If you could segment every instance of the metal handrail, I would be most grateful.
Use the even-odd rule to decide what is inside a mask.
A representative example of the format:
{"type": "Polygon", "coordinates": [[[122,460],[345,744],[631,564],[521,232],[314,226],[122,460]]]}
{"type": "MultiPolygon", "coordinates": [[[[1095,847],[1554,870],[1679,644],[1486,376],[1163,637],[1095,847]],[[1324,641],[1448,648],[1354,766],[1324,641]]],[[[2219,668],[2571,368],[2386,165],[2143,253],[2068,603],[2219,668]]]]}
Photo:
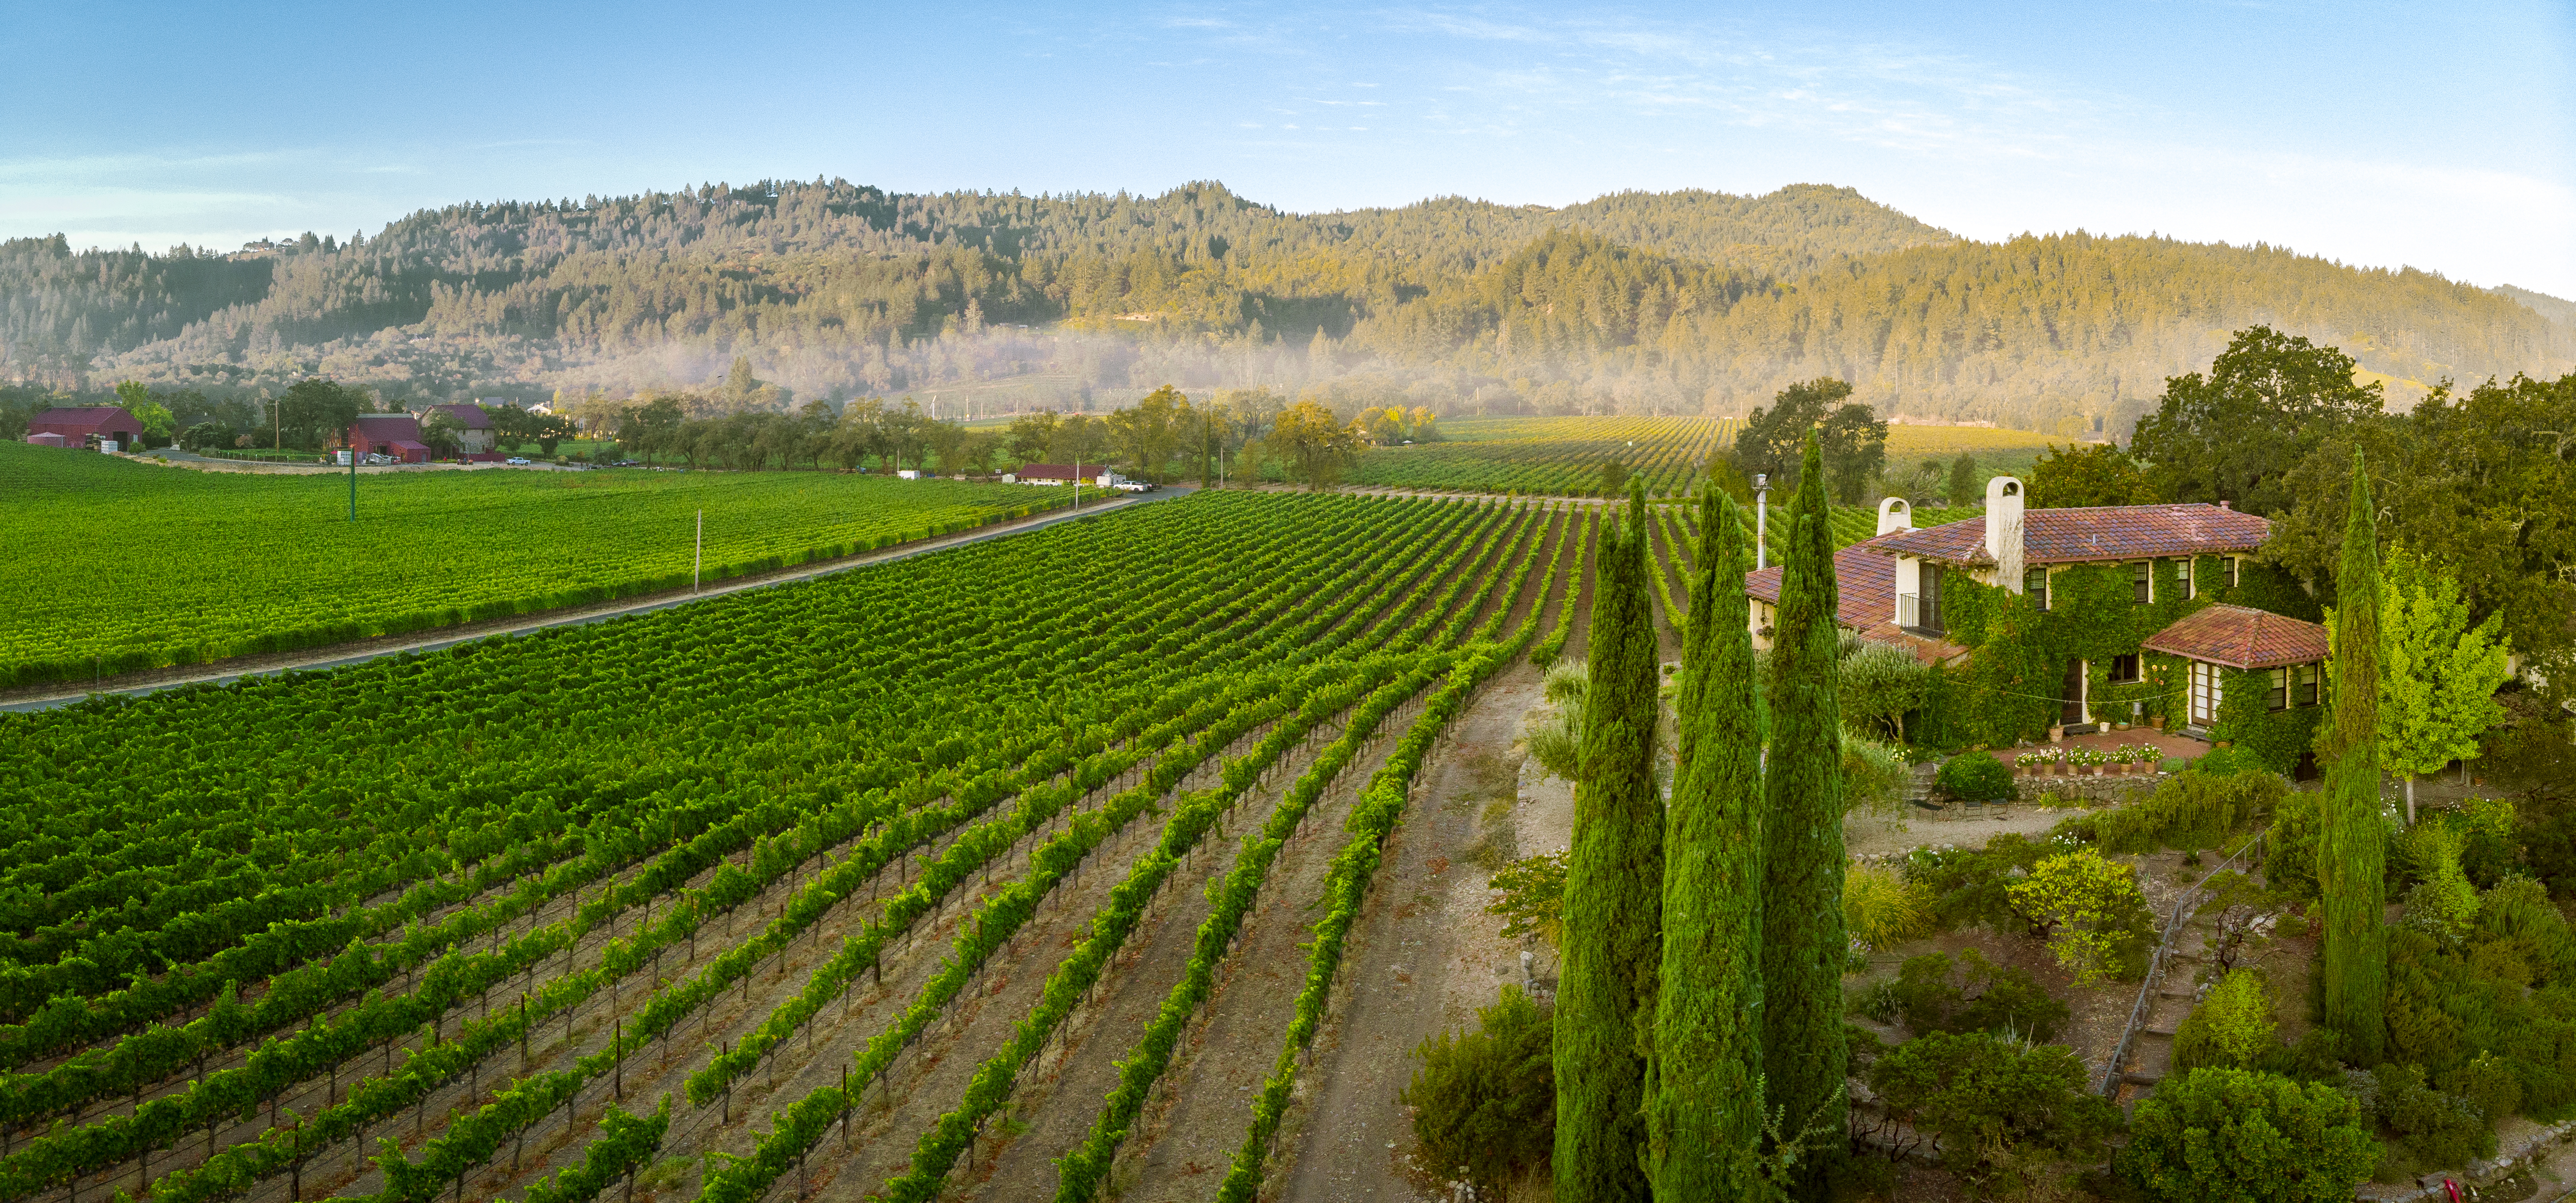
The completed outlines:
{"type": "Polygon", "coordinates": [[[2148,971],[2121,1037],[2105,1067],[2098,1093],[2106,1099],[2113,1097],[2121,1076],[2120,1067],[2127,1059],[2165,971],[2166,962],[2182,928],[2208,895],[2208,884],[2220,874],[2237,868],[2240,862],[2259,860],[2269,832],[2268,826],[2256,834],[2227,859],[2178,897],[2150,962],[2148,971]]]}

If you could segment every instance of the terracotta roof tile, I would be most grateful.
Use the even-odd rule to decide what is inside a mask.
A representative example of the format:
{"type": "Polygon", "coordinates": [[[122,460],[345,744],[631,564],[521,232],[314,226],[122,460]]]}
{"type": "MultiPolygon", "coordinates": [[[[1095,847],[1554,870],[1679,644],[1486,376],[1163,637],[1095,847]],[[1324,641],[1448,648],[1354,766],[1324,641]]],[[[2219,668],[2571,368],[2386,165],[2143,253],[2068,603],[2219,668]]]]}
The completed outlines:
{"type": "MultiPolygon", "coordinates": [[[[1840,549],[1834,559],[1838,591],[1836,623],[1859,631],[1892,619],[1895,605],[1895,560],[1868,550],[1895,536],[1891,534],[1840,549]]],[[[1782,567],[1775,565],[1746,574],[1746,589],[1751,598],[1778,605],[1782,567]]]]}
{"type": "Polygon", "coordinates": [[[2248,670],[2324,661],[2328,656],[2327,630],[2320,625],[2245,607],[2217,604],[2189,614],[2143,641],[2141,646],[2147,650],[2248,670]]]}
{"type": "MultiPolygon", "coordinates": [[[[2270,534],[2270,522],[2262,517],[2212,505],[2180,503],[2136,506],[2030,509],[2024,516],[2024,562],[2036,564],[2135,559],[2247,551],[2259,548],[2270,534]]],[[[1930,528],[1896,533],[1869,541],[1887,555],[1910,555],[1953,564],[1992,564],[1985,547],[1985,518],[1981,516],[1930,528]]]]}

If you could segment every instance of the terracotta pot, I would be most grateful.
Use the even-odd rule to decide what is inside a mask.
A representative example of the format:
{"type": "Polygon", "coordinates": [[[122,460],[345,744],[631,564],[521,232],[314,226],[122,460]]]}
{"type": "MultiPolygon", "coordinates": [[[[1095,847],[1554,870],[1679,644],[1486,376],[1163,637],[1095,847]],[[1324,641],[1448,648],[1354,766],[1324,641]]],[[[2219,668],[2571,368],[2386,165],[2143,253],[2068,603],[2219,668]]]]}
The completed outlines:
{"type": "Polygon", "coordinates": [[[2064,727],[2060,725],[2053,725],[2047,729],[2050,743],[2055,744],[2062,743],[2064,736],[2064,727]]]}
{"type": "Polygon", "coordinates": [[[2148,721],[2150,728],[2158,730],[2163,730],[2166,720],[2163,715],[2156,715],[2150,717],[2148,721]]]}

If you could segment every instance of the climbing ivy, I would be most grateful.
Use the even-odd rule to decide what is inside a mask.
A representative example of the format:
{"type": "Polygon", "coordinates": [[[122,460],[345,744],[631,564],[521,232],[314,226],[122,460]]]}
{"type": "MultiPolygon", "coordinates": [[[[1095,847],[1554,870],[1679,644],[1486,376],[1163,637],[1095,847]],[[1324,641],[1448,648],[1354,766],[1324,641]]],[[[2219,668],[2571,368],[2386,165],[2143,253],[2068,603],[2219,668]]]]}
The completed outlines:
{"type": "Polygon", "coordinates": [[[2210,729],[2212,739],[2231,742],[2259,756],[2270,768],[2286,774],[2293,771],[2302,753],[2312,749],[2317,725],[2326,709],[2321,705],[2295,706],[2279,711],[2268,710],[2269,670],[2220,670],[2221,697],[2217,717],[2210,729]]]}

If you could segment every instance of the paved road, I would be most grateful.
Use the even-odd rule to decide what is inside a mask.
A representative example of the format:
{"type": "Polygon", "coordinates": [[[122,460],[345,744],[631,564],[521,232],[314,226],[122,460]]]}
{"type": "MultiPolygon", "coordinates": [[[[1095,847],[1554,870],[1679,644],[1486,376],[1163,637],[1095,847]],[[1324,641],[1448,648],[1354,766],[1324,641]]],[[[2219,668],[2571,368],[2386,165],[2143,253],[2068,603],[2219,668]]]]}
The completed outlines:
{"type": "Polygon", "coordinates": [[[255,670],[220,671],[126,687],[44,696],[0,705],[0,712],[34,712],[74,704],[94,696],[124,695],[139,696],[188,685],[231,683],[245,678],[344,667],[387,656],[425,653],[484,639],[513,636],[547,628],[580,625],[662,610],[749,590],[836,574],[984,541],[1013,536],[1052,525],[1194,494],[1195,486],[1169,486],[1149,495],[1121,497],[1094,507],[1087,499],[1081,512],[1057,511],[1007,527],[910,544],[886,552],[710,586],[697,594],[533,616],[502,628],[403,643],[356,654],[334,655],[329,648],[313,649],[312,656],[255,670]]]}

